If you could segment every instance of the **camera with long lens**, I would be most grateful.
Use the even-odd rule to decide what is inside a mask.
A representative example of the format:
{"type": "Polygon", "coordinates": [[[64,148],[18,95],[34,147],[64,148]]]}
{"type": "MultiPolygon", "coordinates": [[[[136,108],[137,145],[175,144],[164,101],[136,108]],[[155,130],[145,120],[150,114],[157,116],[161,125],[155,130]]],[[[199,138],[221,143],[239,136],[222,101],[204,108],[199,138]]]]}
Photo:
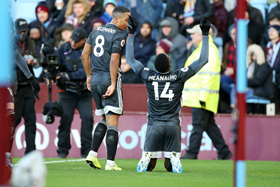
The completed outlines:
{"type": "Polygon", "coordinates": [[[59,68],[60,64],[58,53],[58,51],[54,49],[55,43],[55,39],[51,38],[43,38],[42,41],[41,56],[41,63],[44,69],[46,69],[48,72],[48,79],[51,80],[55,81],[55,75],[59,68]]]}

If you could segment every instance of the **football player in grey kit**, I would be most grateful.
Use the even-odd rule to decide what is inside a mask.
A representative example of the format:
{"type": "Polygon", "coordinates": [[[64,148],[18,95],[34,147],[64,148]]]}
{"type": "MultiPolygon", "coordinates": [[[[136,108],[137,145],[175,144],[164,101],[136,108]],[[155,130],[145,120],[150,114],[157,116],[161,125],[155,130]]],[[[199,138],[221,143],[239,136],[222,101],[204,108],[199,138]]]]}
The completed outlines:
{"type": "Polygon", "coordinates": [[[118,118],[123,112],[122,89],[121,81],[120,66],[121,55],[124,49],[126,38],[125,30],[127,29],[127,22],[129,18],[130,12],[126,7],[118,6],[113,10],[112,21],[103,26],[98,27],[93,30],[89,36],[82,54],[83,65],[87,76],[87,86],[89,90],[91,90],[95,102],[96,108],[95,115],[102,115],[102,120],[97,125],[95,129],[91,147],[91,150],[87,156],[86,161],[91,167],[100,169],[101,167],[97,159],[97,153],[100,146],[106,133],[107,159],[107,163],[104,170],[123,170],[116,165],[114,161],[118,142],[118,118]]]}
{"type": "Polygon", "coordinates": [[[208,61],[208,35],[211,22],[206,18],[201,20],[200,25],[203,35],[203,42],[200,58],[189,66],[175,71],[171,71],[171,59],[167,54],[162,53],[157,56],[154,63],[157,71],[146,68],[138,61],[134,59],[134,37],[133,37],[137,26],[137,22],[134,18],[130,17],[128,21],[128,29],[129,33],[126,50],[126,59],[128,63],[132,68],[134,72],[140,76],[145,84],[148,92],[148,120],[144,146],[144,151],[141,159],[138,164],[137,169],[138,172],[152,171],[156,164],[156,159],[154,157],[158,151],[164,151],[165,162],[164,163],[165,167],[168,171],[172,171],[176,173],[182,173],[182,166],[180,161],[181,149],[181,130],[180,119],[181,99],[183,87],[185,82],[199,71],[208,61]]]}

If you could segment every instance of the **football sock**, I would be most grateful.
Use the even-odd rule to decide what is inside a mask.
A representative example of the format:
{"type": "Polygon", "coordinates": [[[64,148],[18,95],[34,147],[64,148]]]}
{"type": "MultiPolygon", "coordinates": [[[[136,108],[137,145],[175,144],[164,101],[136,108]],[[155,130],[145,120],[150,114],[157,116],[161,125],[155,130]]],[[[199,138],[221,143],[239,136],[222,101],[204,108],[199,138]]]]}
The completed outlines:
{"type": "Polygon", "coordinates": [[[90,153],[93,157],[97,157],[97,152],[91,150],[90,153]]]}
{"type": "Polygon", "coordinates": [[[172,166],[171,161],[170,161],[166,169],[168,170],[166,171],[172,172],[172,166]]]}
{"type": "Polygon", "coordinates": [[[97,125],[95,129],[92,141],[91,150],[94,150],[92,151],[97,152],[102,142],[107,130],[107,126],[105,121],[103,120],[101,120],[97,125]]]}
{"type": "Polygon", "coordinates": [[[107,160],[111,160],[114,161],[116,153],[118,141],[118,128],[114,126],[108,126],[106,139],[107,153],[107,160]]]}
{"type": "Polygon", "coordinates": [[[147,171],[152,171],[152,165],[150,161],[147,167],[147,171]]]}
{"type": "Polygon", "coordinates": [[[115,161],[113,160],[107,160],[107,164],[111,166],[112,167],[116,166],[115,165],[115,161]]]}

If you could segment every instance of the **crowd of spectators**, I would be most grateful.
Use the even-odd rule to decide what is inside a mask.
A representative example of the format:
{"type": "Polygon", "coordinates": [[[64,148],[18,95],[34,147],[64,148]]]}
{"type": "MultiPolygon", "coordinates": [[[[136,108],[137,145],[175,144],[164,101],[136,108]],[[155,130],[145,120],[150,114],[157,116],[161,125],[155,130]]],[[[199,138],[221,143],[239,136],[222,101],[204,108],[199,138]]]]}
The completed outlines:
{"type": "MultiPolygon", "coordinates": [[[[167,53],[171,56],[172,62],[172,70],[184,67],[185,63],[187,59],[195,48],[193,45],[191,35],[185,31],[198,24],[201,18],[208,17],[212,23],[210,34],[220,53],[221,71],[221,88],[220,92],[226,96],[220,98],[227,98],[232,108],[235,107],[233,90],[236,79],[236,35],[237,31],[236,27],[234,14],[236,1],[232,0],[125,0],[48,0],[39,2],[35,9],[36,19],[29,24],[28,36],[34,41],[35,56],[40,56],[42,42],[42,38],[48,37],[56,39],[56,48],[65,42],[68,42],[73,30],[78,27],[84,28],[88,35],[95,28],[111,21],[113,8],[119,5],[125,6],[130,9],[133,17],[136,17],[139,23],[136,33],[135,40],[135,58],[150,68],[154,68],[153,60],[158,53],[163,52],[167,53]]],[[[263,75],[262,82],[253,83],[248,80],[248,86],[254,90],[258,87],[262,87],[266,89],[272,89],[270,95],[253,93],[261,99],[266,99],[279,104],[280,66],[280,60],[279,56],[280,50],[280,0],[270,0],[263,3],[259,3],[255,0],[247,0],[247,4],[245,17],[248,27],[248,35],[247,46],[254,45],[255,47],[250,51],[255,51],[255,49],[261,49],[265,58],[260,57],[261,53],[247,53],[247,65],[249,70],[249,64],[254,64],[254,70],[262,70],[258,66],[268,63],[266,67],[268,74],[263,75]],[[269,80],[274,86],[266,87],[263,85],[269,80]]],[[[125,53],[122,59],[123,83],[142,83],[137,77],[131,78],[133,73],[128,65],[125,61],[125,53]]],[[[255,73],[251,73],[251,79],[253,79],[255,73]]]]}

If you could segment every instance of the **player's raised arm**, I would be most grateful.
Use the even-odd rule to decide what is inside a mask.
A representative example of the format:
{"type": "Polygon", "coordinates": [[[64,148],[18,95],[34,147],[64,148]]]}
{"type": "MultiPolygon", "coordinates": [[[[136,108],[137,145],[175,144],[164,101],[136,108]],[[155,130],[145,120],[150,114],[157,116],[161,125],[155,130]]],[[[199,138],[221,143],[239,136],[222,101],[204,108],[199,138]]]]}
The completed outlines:
{"type": "Polygon", "coordinates": [[[130,15],[128,22],[128,28],[129,34],[127,42],[126,51],[126,60],[127,62],[131,67],[136,74],[138,74],[140,70],[144,67],[143,64],[135,59],[134,58],[134,34],[137,27],[137,21],[134,17],[133,19],[130,15]]]}
{"type": "Polygon", "coordinates": [[[208,62],[209,50],[209,36],[208,38],[209,31],[211,24],[211,23],[207,18],[203,18],[200,22],[200,27],[202,31],[203,38],[202,43],[202,47],[201,51],[200,58],[192,63],[190,66],[195,73],[196,73],[208,62]]]}

